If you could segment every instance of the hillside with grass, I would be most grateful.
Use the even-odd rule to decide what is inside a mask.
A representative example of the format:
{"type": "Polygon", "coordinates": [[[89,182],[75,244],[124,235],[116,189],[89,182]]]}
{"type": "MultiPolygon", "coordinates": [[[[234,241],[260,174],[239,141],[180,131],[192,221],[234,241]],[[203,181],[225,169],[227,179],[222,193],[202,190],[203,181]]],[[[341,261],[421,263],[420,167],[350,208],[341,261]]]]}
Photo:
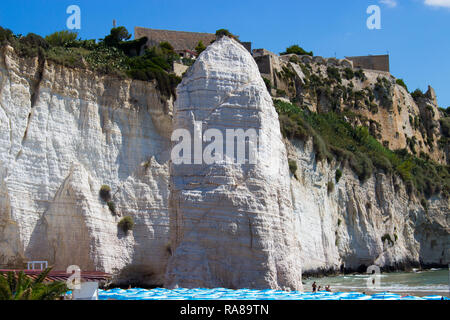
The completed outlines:
{"type": "Polygon", "coordinates": [[[449,166],[440,164],[425,158],[416,157],[405,149],[391,150],[385,147],[370,134],[368,128],[363,126],[351,126],[351,119],[359,116],[349,111],[338,113],[332,111],[324,113],[316,113],[284,101],[275,99],[274,104],[279,115],[280,125],[283,136],[289,139],[297,139],[301,140],[312,139],[315,153],[318,161],[331,161],[335,159],[343,165],[348,165],[356,174],[362,183],[378,171],[388,174],[394,174],[400,176],[405,183],[410,194],[415,193],[422,199],[425,207],[427,199],[435,195],[441,195],[448,198],[450,194],[450,181],[449,166]]]}
{"type": "Polygon", "coordinates": [[[165,97],[175,96],[175,89],[181,79],[173,73],[173,61],[181,59],[170,44],[166,42],[154,47],[146,48],[147,37],[134,40],[130,40],[131,36],[125,27],[112,28],[110,34],[98,41],[94,40],[85,40],[79,39],[77,33],[66,31],[56,32],[45,37],[45,38],[31,32],[25,36],[14,34],[11,30],[0,27],[0,46],[11,45],[18,56],[28,58],[37,57],[42,60],[46,60],[70,68],[85,68],[101,74],[106,74],[116,76],[120,78],[128,78],[145,81],[156,81],[157,87],[165,97]]]}
{"type": "Polygon", "coordinates": [[[265,76],[266,85],[274,97],[291,103],[304,110],[308,110],[321,114],[332,112],[341,115],[347,115],[346,121],[353,125],[366,127],[371,135],[386,148],[392,150],[406,149],[406,152],[426,161],[432,160],[446,166],[449,160],[448,132],[449,110],[438,106],[435,91],[430,87],[425,94],[419,89],[410,93],[408,88],[404,81],[395,77],[389,73],[373,70],[354,68],[341,65],[337,59],[325,59],[302,54],[290,54],[279,59],[279,66],[275,64],[272,78],[265,76]]]}
{"type": "Polygon", "coordinates": [[[396,78],[388,73],[344,66],[334,59],[313,58],[311,53],[298,46],[290,46],[282,55],[274,66],[273,78],[263,75],[266,85],[274,100],[274,104],[278,113],[282,133],[287,139],[304,141],[312,139],[317,161],[335,161],[352,169],[362,183],[378,172],[400,177],[404,183],[409,194],[417,196],[426,208],[428,199],[434,196],[442,196],[448,199],[450,193],[449,140],[449,109],[440,108],[437,104],[436,96],[431,86],[425,94],[418,89],[410,93],[404,81],[396,78]]]}

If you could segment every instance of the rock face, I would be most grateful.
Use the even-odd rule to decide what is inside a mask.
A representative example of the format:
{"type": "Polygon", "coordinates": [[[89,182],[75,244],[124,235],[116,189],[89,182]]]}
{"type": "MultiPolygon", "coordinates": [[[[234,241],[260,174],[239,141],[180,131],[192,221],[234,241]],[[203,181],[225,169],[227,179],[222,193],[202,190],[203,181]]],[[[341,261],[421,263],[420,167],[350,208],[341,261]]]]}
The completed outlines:
{"type": "Polygon", "coordinates": [[[434,161],[445,165],[449,163],[449,148],[439,140],[445,135],[444,129],[439,120],[444,117],[439,110],[434,90],[430,87],[423,97],[414,99],[412,95],[404,87],[397,83],[397,79],[387,72],[363,69],[364,78],[358,77],[353,73],[359,69],[349,69],[351,63],[347,60],[325,59],[321,57],[299,56],[293,54],[278,56],[271,54],[256,58],[262,75],[272,84],[272,94],[281,100],[288,98],[289,102],[295,99],[298,103],[314,112],[344,112],[349,111],[357,115],[353,124],[368,127],[372,135],[381,143],[393,150],[406,148],[410,152],[418,156],[422,153],[427,154],[434,161]]]}
{"type": "MultiPolygon", "coordinates": [[[[193,287],[268,288],[301,289],[300,246],[295,226],[290,195],[290,183],[285,146],[282,142],[277,115],[255,62],[247,50],[236,41],[224,36],[204,51],[177,88],[177,99],[174,109],[174,129],[187,129],[193,136],[197,131],[193,129],[201,123],[203,129],[218,129],[225,138],[227,129],[253,129],[259,133],[259,153],[256,164],[237,164],[237,158],[222,160],[212,164],[172,163],[171,167],[170,230],[173,255],[169,261],[165,283],[167,287],[193,287]]],[[[222,156],[226,149],[216,150],[222,156]]]]}
{"type": "MultiPolygon", "coordinates": [[[[238,165],[226,161],[212,165],[170,165],[172,122],[171,102],[161,96],[153,83],[118,79],[84,70],[63,67],[44,60],[18,58],[11,47],[1,48],[0,71],[0,267],[22,267],[25,260],[47,260],[61,271],[74,264],[85,270],[96,270],[116,273],[116,282],[136,283],[140,285],[253,287],[258,288],[301,288],[301,270],[309,273],[357,268],[375,263],[380,266],[398,268],[409,265],[443,265],[450,262],[449,200],[433,196],[424,210],[418,199],[408,196],[402,181],[378,173],[362,184],[350,169],[344,167],[342,177],[331,192],[327,190],[328,182],[334,181],[337,164],[317,162],[310,142],[285,141],[281,139],[277,116],[254,61],[245,49],[233,40],[224,38],[207,49],[189,71],[178,90],[174,127],[192,131],[195,121],[201,121],[204,129],[257,129],[259,134],[259,161],[255,164],[238,165]],[[118,212],[114,215],[99,195],[100,186],[109,185],[118,212]],[[126,235],[116,225],[125,214],[133,217],[136,227],[126,235]],[[287,158],[297,161],[297,180],[288,170],[287,158]]],[[[421,111],[429,138],[437,129],[438,113],[434,107],[435,96],[431,90],[417,105],[411,100],[411,108],[421,111]]],[[[406,108],[402,108],[400,126],[407,134],[411,126],[406,108]]],[[[395,86],[400,97],[403,89],[395,86]]]]}
{"type": "Polygon", "coordinates": [[[171,106],[160,95],[153,84],[139,81],[122,80],[107,76],[100,76],[88,71],[66,68],[42,60],[17,58],[11,47],[3,47],[0,66],[0,265],[21,267],[24,260],[47,260],[59,270],[65,270],[70,264],[79,265],[82,270],[99,270],[121,273],[120,278],[149,284],[162,282],[168,256],[167,245],[169,241],[168,198],[168,166],[171,125],[171,106]],[[112,214],[104,201],[99,198],[99,190],[103,183],[111,187],[117,215],[112,214]],[[117,228],[117,224],[123,215],[132,215],[136,225],[135,229],[127,235],[117,228]]]}
{"type": "Polygon", "coordinates": [[[422,265],[434,266],[445,265],[450,262],[450,204],[448,199],[436,197],[429,199],[427,209],[423,208],[419,200],[414,195],[409,196],[403,183],[400,179],[380,173],[374,175],[362,185],[354,173],[346,167],[341,168],[333,161],[330,165],[326,161],[317,163],[311,139],[306,142],[294,141],[285,141],[288,149],[289,158],[296,162],[298,167],[296,174],[297,178],[291,177],[294,211],[299,220],[299,236],[302,247],[301,256],[303,272],[309,274],[336,272],[344,270],[359,270],[365,273],[365,268],[373,264],[394,269],[400,269],[422,265]],[[335,178],[337,169],[344,170],[341,179],[336,183],[335,178]],[[330,181],[335,187],[328,189],[330,181]]]}

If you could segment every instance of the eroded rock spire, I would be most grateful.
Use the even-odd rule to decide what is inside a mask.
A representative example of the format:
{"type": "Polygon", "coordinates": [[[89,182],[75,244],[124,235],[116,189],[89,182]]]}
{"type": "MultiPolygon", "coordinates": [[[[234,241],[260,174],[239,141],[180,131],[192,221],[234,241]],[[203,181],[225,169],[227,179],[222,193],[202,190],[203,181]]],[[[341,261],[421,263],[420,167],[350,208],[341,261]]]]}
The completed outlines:
{"type": "MultiPolygon", "coordinates": [[[[197,139],[208,130],[215,129],[223,135],[223,149],[217,148],[214,155],[223,155],[222,160],[209,164],[192,150],[192,163],[175,164],[173,160],[171,165],[170,230],[172,254],[167,267],[165,287],[204,287],[302,289],[300,259],[300,247],[296,233],[291,200],[289,173],[286,151],[281,137],[277,113],[254,60],[245,48],[236,41],[227,37],[222,37],[206,49],[188,72],[177,90],[178,96],[174,110],[174,130],[183,129],[189,132],[193,140],[197,139]],[[249,148],[257,148],[257,163],[236,163],[238,159],[226,156],[228,148],[236,151],[240,148],[226,144],[232,140],[239,144],[241,138],[231,139],[227,133],[241,129],[245,133],[250,129],[257,133],[259,139],[256,145],[247,144],[245,160],[249,160],[249,148]]],[[[202,151],[206,150],[207,142],[203,142],[202,151]]],[[[248,136],[245,141],[252,140],[248,136]]]]}

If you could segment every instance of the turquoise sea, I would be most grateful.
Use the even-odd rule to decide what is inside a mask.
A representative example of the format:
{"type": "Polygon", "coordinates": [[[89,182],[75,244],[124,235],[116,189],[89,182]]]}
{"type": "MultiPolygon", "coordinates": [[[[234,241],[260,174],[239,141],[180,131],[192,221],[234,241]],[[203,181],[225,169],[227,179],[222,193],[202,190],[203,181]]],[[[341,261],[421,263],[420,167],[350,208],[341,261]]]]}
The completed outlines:
{"type": "Polygon", "coordinates": [[[416,295],[420,296],[435,295],[440,295],[449,297],[449,269],[430,269],[432,270],[408,272],[399,272],[383,273],[379,275],[378,288],[372,285],[368,287],[367,282],[373,279],[370,275],[362,274],[346,275],[304,279],[304,291],[311,290],[311,285],[314,281],[323,288],[327,285],[330,285],[333,291],[349,291],[370,292],[374,293],[383,292],[390,292],[408,295],[416,295]]]}
{"type": "Polygon", "coordinates": [[[99,300],[449,300],[448,269],[434,269],[429,271],[422,271],[407,273],[388,273],[380,275],[379,288],[367,288],[368,275],[348,275],[304,280],[304,292],[290,291],[241,289],[237,290],[222,288],[206,289],[202,288],[190,289],[180,288],[171,290],[162,288],[150,289],[133,288],[125,290],[123,289],[99,290],[99,300]],[[331,285],[332,292],[321,291],[316,293],[311,292],[311,285],[314,280],[320,286],[331,285]]]}

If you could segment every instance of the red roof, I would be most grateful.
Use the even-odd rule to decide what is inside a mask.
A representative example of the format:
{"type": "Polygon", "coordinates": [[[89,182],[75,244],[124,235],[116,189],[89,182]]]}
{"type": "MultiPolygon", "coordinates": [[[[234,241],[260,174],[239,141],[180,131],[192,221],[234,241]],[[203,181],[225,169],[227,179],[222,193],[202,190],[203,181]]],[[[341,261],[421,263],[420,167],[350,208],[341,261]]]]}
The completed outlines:
{"type": "MultiPolygon", "coordinates": [[[[113,276],[107,273],[96,271],[88,271],[84,272],[81,272],[81,282],[101,282],[109,280],[113,276]]],[[[65,281],[73,274],[66,273],[66,271],[50,271],[45,280],[48,281],[65,281]]],[[[16,272],[17,274],[22,271],[26,274],[25,275],[35,280],[44,270],[30,270],[8,269],[0,269],[0,273],[5,275],[9,272],[16,272]]]]}

